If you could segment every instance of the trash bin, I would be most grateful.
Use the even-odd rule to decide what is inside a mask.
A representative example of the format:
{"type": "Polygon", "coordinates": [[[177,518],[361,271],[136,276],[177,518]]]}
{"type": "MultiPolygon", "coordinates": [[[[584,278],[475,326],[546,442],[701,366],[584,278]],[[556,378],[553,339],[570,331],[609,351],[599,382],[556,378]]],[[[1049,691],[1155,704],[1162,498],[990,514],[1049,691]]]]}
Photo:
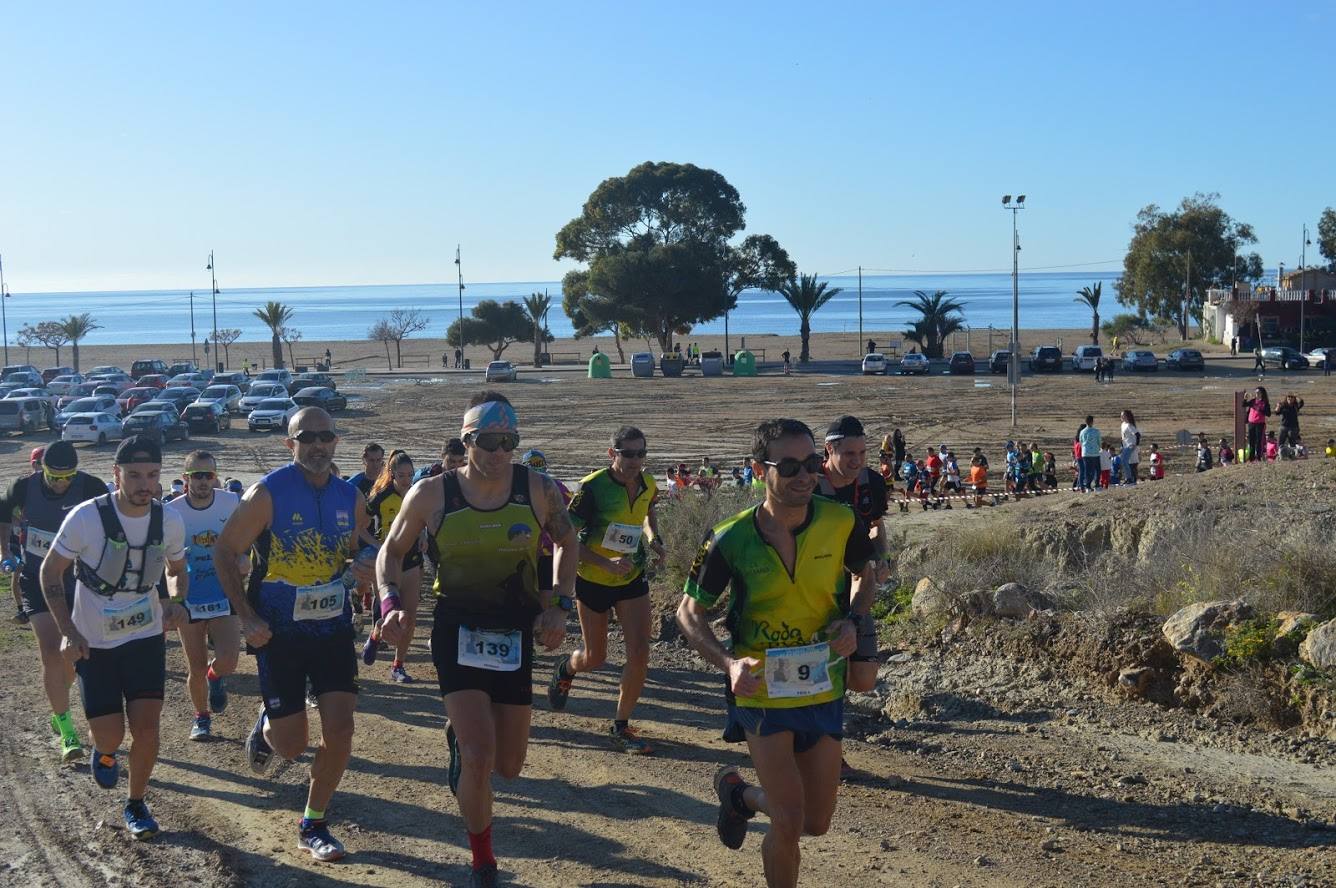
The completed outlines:
{"type": "Polygon", "coordinates": [[[634,378],[652,378],[654,374],[654,361],[652,353],[634,353],[631,358],[631,367],[634,378]]]}
{"type": "Polygon", "coordinates": [[[471,363],[469,358],[464,358],[463,363],[463,369],[467,370],[471,369],[471,363]]]}
{"type": "Polygon", "coordinates": [[[610,360],[607,355],[601,352],[597,352],[590,356],[588,364],[588,378],[612,378],[610,360]]]}
{"type": "Polygon", "coordinates": [[[734,355],[733,374],[736,377],[749,376],[757,376],[757,370],[756,361],[754,353],[744,349],[739,351],[734,355]]]}
{"type": "Polygon", "coordinates": [[[675,354],[665,354],[660,356],[660,371],[664,377],[681,377],[685,366],[685,359],[675,354]]]}
{"type": "Polygon", "coordinates": [[[702,376],[707,377],[718,377],[723,375],[723,367],[724,363],[722,354],[717,351],[709,351],[702,353],[700,360],[700,365],[702,376]]]}

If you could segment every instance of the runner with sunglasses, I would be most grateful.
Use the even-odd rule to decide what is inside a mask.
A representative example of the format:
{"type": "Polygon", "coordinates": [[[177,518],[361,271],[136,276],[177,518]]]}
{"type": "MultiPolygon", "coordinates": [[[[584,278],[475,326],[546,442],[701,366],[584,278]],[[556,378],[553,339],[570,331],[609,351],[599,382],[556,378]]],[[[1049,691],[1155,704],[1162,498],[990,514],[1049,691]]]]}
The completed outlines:
{"type": "Polygon", "coordinates": [[[614,434],[607,453],[611,464],[583,478],[568,510],[579,532],[580,560],[575,588],[583,645],[557,663],[548,686],[548,700],[554,711],[565,709],[575,675],[596,670],[606,662],[610,610],[615,610],[623,632],[626,662],[622,670],[618,703],[609,734],[615,746],[630,754],[652,754],[653,748],[628,723],[644,686],[648,670],[652,611],[645,569],[647,548],[653,551],[657,567],[667,554],[660,540],[655,509],[658,494],[654,476],[643,469],[648,450],[644,434],[633,426],[623,426],[614,434]]]}
{"type": "MultiPolygon", "coordinates": [[[[733,766],[720,768],[714,779],[719,805],[717,827],[722,843],[737,850],[745,840],[748,820],[759,810],[771,820],[761,849],[767,886],[797,886],[802,834],[821,835],[829,829],[839,788],[846,660],[858,648],[857,632],[842,603],[850,572],[862,580],[860,592],[871,591],[877,568],[876,552],[861,519],[845,506],[814,494],[824,466],[808,427],[795,419],[777,419],[762,423],[754,432],[753,453],[765,470],[765,500],[716,526],[706,536],[685,586],[676,618],[691,646],[727,675],[726,741],[747,741],[760,785],[747,784],[733,766]],[[726,620],[732,642],[726,647],[715,636],[708,611],[732,587],[726,620]]],[[[866,602],[854,600],[856,612],[866,602]]]]}
{"type": "MultiPolygon", "coordinates": [[[[77,452],[71,442],[57,441],[44,450],[33,474],[15,481],[0,499],[0,568],[10,575],[21,597],[22,609],[36,636],[44,689],[51,707],[50,728],[59,738],[62,760],[69,764],[83,758],[83,749],[69,713],[69,689],[75,678],[74,666],[61,654],[61,633],[49,612],[42,593],[40,575],[43,560],[64,519],[72,508],[107,491],[105,482],[78,469],[77,452]],[[11,535],[12,524],[19,515],[25,526],[21,553],[14,550],[11,535]]],[[[68,574],[63,578],[68,609],[73,605],[74,577],[68,574]]]]}
{"type": "MultiPolygon", "coordinates": [[[[214,546],[227,521],[238,506],[239,498],[229,491],[216,488],[217,466],[215,457],[207,451],[197,450],[186,456],[184,468],[185,493],[165,505],[180,516],[185,527],[186,558],[190,571],[190,585],[184,604],[189,619],[178,630],[188,667],[187,686],[195,713],[189,740],[204,741],[211,738],[212,715],[223,713],[228,699],[223,678],[235,672],[240,652],[240,625],[223,592],[214,567],[214,546]],[[209,657],[209,641],[213,646],[213,659],[209,657]]],[[[249,561],[244,558],[238,564],[243,573],[249,571],[249,561]]]]}
{"type": "MultiPolygon", "coordinates": [[[[274,753],[293,761],[305,752],[309,743],[306,694],[308,679],[320,713],[321,739],[311,765],[306,807],[298,829],[298,847],[322,862],[343,858],[344,847],[330,832],[324,815],[350,759],[358,687],[351,604],[342,576],[361,539],[368,537],[366,500],[358,489],[331,471],[338,436],[333,419],[323,409],[307,406],[291,417],[285,441],[294,461],[265,475],[247,491],[214,545],[214,564],[217,576],[256,662],[262,701],[258,718],[244,746],[251,771],[264,775],[274,753]],[[246,585],[239,565],[242,553],[253,553],[253,567],[246,585]]],[[[371,580],[371,567],[354,560],[351,568],[357,580],[371,580]]]]}
{"type": "Polygon", "coordinates": [[[439,555],[431,649],[447,716],[448,778],[465,824],[472,856],[471,886],[497,885],[497,864],[492,848],[492,773],[510,779],[519,775],[526,756],[532,709],[533,641],[552,651],[562,642],[573,593],[578,542],[559,489],[551,478],[510,460],[520,439],[515,411],[502,394],[486,390],[471,398],[459,435],[467,447],[467,465],[412,485],[381,549],[376,565],[385,639],[395,643],[408,625],[401,594],[402,560],[426,530],[439,555]],[[540,532],[544,532],[554,541],[555,596],[543,596],[537,575],[540,532]]]}

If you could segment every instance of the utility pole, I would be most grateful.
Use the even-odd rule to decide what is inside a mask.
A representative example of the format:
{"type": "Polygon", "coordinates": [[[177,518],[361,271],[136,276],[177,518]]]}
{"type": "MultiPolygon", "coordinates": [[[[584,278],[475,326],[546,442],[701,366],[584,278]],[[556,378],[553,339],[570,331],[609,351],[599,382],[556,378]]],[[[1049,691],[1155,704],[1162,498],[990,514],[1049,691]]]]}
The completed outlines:
{"type": "Polygon", "coordinates": [[[3,340],[4,364],[8,365],[9,361],[8,350],[6,302],[10,295],[4,282],[2,257],[0,257],[0,331],[3,335],[3,340]]]}
{"type": "Polygon", "coordinates": [[[1307,233],[1306,222],[1303,227],[1303,243],[1301,249],[1301,285],[1299,339],[1299,351],[1304,354],[1305,342],[1305,316],[1306,290],[1306,246],[1311,244],[1307,233]]]}
{"type": "Polygon", "coordinates": [[[459,332],[459,337],[458,347],[462,355],[464,347],[463,304],[463,294],[465,287],[462,282],[462,270],[460,245],[457,244],[456,256],[454,262],[457,268],[458,292],[459,332]]]}
{"type": "Polygon", "coordinates": [[[863,294],[862,271],[861,264],[858,269],[859,328],[858,349],[858,354],[862,354],[864,340],[863,335],[863,294]]]}
{"type": "Polygon", "coordinates": [[[197,367],[196,334],[195,321],[193,304],[194,298],[193,289],[190,292],[190,315],[191,329],[192,351],[192,361],[197,367]]]}
{"type": "Polygon", "coordinates": [[[1013,204],[1011,195],[1003,195],[1003,207],[1013,213],[1013,242],[1012,246],[1013,258],[1013,312],[1008,373],[1010,389],[1011,413],[1011,425],[1014,429],[1018,424],[1017,412],[1017,393],[1019,382],[1020,365],[1019,360],[1019,309],[1018,264],[1020,248],[1018,233],[1017,213],[1024,209],[1025,195],[1019,195],[1013,204]]]}
{"type": "Polygon", "coordinates": [[[214,345],[215,360],[218,343],[218,331],[216,298],[219,292],[216,281],[216,274],[213,251],[211,249],[209,257],[207,268],[211,273],[212,306],[213,316],[213,332],[212,337],[214,345]]]}

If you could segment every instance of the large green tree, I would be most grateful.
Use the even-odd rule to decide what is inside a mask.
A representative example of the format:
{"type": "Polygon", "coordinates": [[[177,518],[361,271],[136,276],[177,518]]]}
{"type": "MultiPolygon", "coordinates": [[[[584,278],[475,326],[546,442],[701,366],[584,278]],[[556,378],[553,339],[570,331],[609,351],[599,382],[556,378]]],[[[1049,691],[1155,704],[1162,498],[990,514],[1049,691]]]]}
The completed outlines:
{"type": "Polygon", "coordinates": [[[1100,321],[1099,311],[1102,293],[1102,282],[1096,282],[1091,286],[1082,287],[1073,301],[1086,305],[1092,312],[1092,321],[1091,332],[1092,344],[1098,345],[1099,341],[1100,321]]]}
{"type": "Polygon", "coordinates": [[[462,340],[465,345],[484,345],[492,351],[494,360],[500,360],[503,352],[511,343],[531,341],[534,334],[534,328],[522,305],[512,299],[502,303],[495,300],[483,300],[473,308],[471,316],[453,321],[446,333],[447,342],[461,342],[460,325],[462,319],[463,325],[462,340]]]}
{"type": "MultiPolygon", "coordinates": [[[[1187,339],[1190,318],[1199,317],[1207,288],[1230,286],[1238,278],[1240,246],[1257,242],[1251,225],[1233,220],[1218,204],[1219,194],[1198,194],[1183,199],[1176,211],[1166,212],[1153,204],[1145,207],[1138,214],[1124,264],[1123,274],[1117,285],[1119,301],[1143,314],[1170,320],[1177,325],[1180,338],[1187,339]]],[[[1250,257],[1243,257],[1245,270],[1250,257]]]]}
{"type": "Polygon", "coordinates": [[[799,362],[805,364],[810,360],[809,342],[811,316],[833,298],[841,292],[841,288],[830,288],[826,282],[817,282],[817,275],[800,275],[787,281],[778,290],[799,316],[801,344],[799,362]]]}
{"type": "Polygon", "coordinates": [[[294,310],[290,307],[276,301],[269,301],[261,308],[254,310],[253,315],[263,322],[271,331],[271,351],[274,368],[282,368],[284,364],[282,347],[284,330],[293,316],[294,310]]]}
{"type": "Polygon", "coordinates": [[[1318,245],[1320,253],[1328,261],[1328,270],[1336,274],[1336,209],[1328,206],[1321,215],[1317,227],[1318,245]]]}
{"type": "Polygon", "coordinates": [[[942,358],[945,341],[949,335],[964,329],[964,320],[961,314],[965,304],[949,296],[948,292],[940,290],[930,295],[923,291],[914,291],[914,298],[910,300],[898,300],[895,305],[911,308],[919,313],[919,320],[911,323],[905,334],[905,338],[919,345],[924,355],[930,358],[942,358]]]}
{"type": "Polygon", "coordinates": [[[554,257],[586,263],[586,268],[566,275],[562,303],[580,335],[610,330],[620,337],[619,324],[639,335],[653,336],[663,351],[669,350],[674,331],[717,318],[736,304],[737,294],[750,286],[778,285],[792,266],[774,239],[756,235],[735,247],[728,242],[745,227],[745,208],[736,189],[718,172],[688,164],[646,161],[624,175],[604,180],[590,195],[580,214],[557,233],[554,257]]]}

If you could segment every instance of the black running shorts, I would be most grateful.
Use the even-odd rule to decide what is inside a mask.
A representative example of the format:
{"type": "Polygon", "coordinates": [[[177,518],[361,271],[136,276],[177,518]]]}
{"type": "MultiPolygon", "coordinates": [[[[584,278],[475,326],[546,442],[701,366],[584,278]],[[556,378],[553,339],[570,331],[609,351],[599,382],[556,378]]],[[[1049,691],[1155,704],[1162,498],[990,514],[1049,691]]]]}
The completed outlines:
{"type": "Polygon", "coordinates": [[[269,718],[276,719],[304,712],[306,707],[305,699],[308,679],[313,693],[317,698],[324,693],[337,692],[357,693],[357,665],[350,626],[347,630],[320,637],[290,636],[275,636],[262,648],[255,651],[261,696],[269,718]]]}
{"type": "Polygon", "coordinates": [[[433,622],[431,642],[433,662],[437,672],[440,692],[443,697],[456,691],[477,690],[485,692],[494,704],[528,706],[532,704],[533,636],[531,627],[521,629],[521,661],[518,669],[506,672],[461,665],[458,661],[460,621],[442,615],[439,605],[433,622]]]}
{"type": "Polygon", "coordinates": [[[124,714],[127,703],[137,700],[163,700],[165,685],[165,635],[157,635],[128,642],[113,648],[90,648],[88,657],[75,664],[86,719],[91,719],[103,716],[124,714]]]}
{"type": "Polygon", "coordinates": [[[624,586],[610,586],[590,581],[578,576],[576,580],[576,599],[582,605],[598,613],[607,613],[616,603],[641,597],[649,594],[648,580],[642,575],[624,586]]]}
{"type": "MultiPolygon", "coordinates": [[[[18,583],[22,600],[22,611],[30,617],[34,615],[49,612],[38,578],[30,578],[27,573],[17,573],[13,575],[18,583]]],[[[67,584],[66,593],[66,605],[68,610],[72,612],[73,608],[73,584],[67,584]]]]}

